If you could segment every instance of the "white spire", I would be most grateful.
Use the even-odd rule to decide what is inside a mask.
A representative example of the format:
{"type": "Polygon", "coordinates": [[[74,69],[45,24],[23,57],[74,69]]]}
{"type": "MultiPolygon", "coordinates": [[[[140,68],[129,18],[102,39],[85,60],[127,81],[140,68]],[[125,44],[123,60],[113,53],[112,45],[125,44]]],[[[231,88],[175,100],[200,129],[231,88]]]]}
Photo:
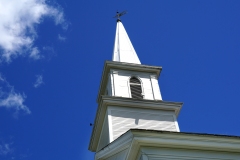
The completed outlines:
{"type": "Polygon", "coordinates": [[[116,33],[114,47],[113,56],[112,60],[114,61],[125,62],[132,63],[141,64],[141,63],[136,53],[132,44],[124,27],[120,20],[117,21],[116,33]]]}

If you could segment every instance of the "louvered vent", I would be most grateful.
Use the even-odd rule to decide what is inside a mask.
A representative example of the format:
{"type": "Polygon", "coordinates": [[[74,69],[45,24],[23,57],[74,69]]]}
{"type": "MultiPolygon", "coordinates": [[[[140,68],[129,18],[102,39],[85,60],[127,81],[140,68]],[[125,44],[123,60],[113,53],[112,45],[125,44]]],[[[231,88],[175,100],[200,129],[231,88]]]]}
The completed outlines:
{"type": "Polygon", "coordinates": [[[141,84],[139,80],[135,77],[132,77],[130,80],[130,87],[132,98],[143,99],[142,92],[141,84]]]}

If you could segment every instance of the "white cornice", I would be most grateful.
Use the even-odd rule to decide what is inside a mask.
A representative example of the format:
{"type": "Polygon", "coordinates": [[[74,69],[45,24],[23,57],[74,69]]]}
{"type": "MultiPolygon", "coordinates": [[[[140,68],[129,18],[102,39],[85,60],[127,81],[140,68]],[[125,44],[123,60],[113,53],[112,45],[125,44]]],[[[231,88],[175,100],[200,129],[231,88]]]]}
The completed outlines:
{"type": "Polygon", "coordinates": [[[214,151],[235,152],[240,153],[240,137],[235,137],[215,135],[205,134],[199,134],[183,133],[179,132],[157,131],[145,130],[135,129],[131,129],[130,131],[133,135],[133,139],[131,147],[129,151],[128,157],[126,159],[126,160],[130,160],[135,159],[139,151],[140,147],[155,147],[174,148],[203,150],[214,151]]]}
{"type": "Polygon", "coordinates": [[[99,103],[100,99],[100,96],[104,95],[104,94],[106,87],[108,79],[108,75],[110,71],[110,69],[117,69],[122,70],[135,71],[139,72],[152,73],[157,75],[157,79],[159,77],[162,69],[162,67],[156,66],[151,66],[138,64],[130,63],[121,62],[109,61],[105,61],[104,67],[100,84],[100,86],[98,94],[97,102],[99,103]]]}
{"type": "Polygon", "coordinates": [[[189,133],[178,132],[160,131],[147,130],[137,129],[132,129],[127,132],[111,143],[100,151],[96,153],[96,158],[106,158],[114,154],[119,150],[119,152],[124,149],[128,148],[128,154],[126,160],[131,160],[136,159],[137,156],[141,147],[153,147],[172,148],[201,150],[214,151],[221,151],[233,153],[240,153],[240,137],[205,134],[193,133],[195,134],[189,133]]]}
{"type": "Polygon", "coordinates": [[[176,116],[178,116],[178,115],[183,104],[184,103],[178,102],[170,102],[151,100],[143,100],[128,98],[119,97],[107,96],[101,96],[100,102],[98,108],[96,115],[96,116],[93,129],[89,146],[89,150],[94,151],[96,151],[98,142],[100,137],[101,127],[102,129],[104,119],[106,112],[108,106],[113,106],[128,107],[132,107],[148,109],[160,110],[173,111],[174,111],[176,116]]]}
{"type": "Polygon", "coordinates": [[[179,113],[183,104],[182,102],[170,102],[159,100],[150,100],[140,99],[136,99],[121,97],[106,96],[102,96],[101,99],[103,105],[105,105],[102,107],[113,106],[129,107],[136,108],[141,108],[159,110],[174,111],[176,116],[178,116],[179,113]]]}

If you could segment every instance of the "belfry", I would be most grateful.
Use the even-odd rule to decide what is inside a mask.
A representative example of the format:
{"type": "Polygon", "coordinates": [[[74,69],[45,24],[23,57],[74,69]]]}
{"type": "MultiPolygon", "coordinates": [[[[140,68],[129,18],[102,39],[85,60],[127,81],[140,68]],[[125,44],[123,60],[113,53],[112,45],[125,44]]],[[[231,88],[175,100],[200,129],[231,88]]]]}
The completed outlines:
{"type": "Polygon", "coordinates": [[[162,100],[158,79],[163,67],[147,65],[142,65],[125,29],[121,21],[118,16],[112,61],[105,61],[97,99],[98,106],[89,146],[90,151],[96,152],[95,160],[146,160],[181,159],[186,159],[186,157],[201,157],[198,159],[209,159],[209,157],[219,158],[223,156],[229,156],[233,159],[240,158],[240,139],[237,139],[237,144],[231,145],[234,138],[230,137],[196,134],[184,133],[180,132],[179,126],[177,120],[179,114],[183,103],[179,102],[169,102],[162,100]],[[212,153],[208,152],[207,148],[211,148],[212,153]],[[219,141],[224,145],[218,145],[219,141]],[[227,153],[220,153],[222,151],[227,153]],[[203,151],[207,153],[202,154],[203,151]]]}

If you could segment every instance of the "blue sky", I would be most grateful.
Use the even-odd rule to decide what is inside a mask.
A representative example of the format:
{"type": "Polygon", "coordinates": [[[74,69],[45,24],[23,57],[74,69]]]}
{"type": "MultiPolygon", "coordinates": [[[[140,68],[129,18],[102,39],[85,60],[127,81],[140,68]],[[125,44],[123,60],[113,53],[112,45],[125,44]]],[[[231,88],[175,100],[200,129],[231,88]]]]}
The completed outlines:
{"type": "Polygon", "coordinates": [[[178,118],[180,131],[188,132],[235,135],[240,136],[239,118],[240,74],[240,1],[205,0],[163,1],[156,0],[148,1],[141,0],[137,1],[92,1],[82,0],[78,1],[68,0],[0,0],[0,152],[0,160],[50,160],[54,159],[65,160],[93,159],[94,154],[87,150],[92,128],[88,123],[93,123],[97,107],[96,101],[104,60],[111,60],[116,26],[116,20],[112,18],[117,11],[127,10],[129,12],[121,19],[124,25],[142,64],[160,66],[164,67],[159,80],[163,100],[168,101],[185,102],[178,118]]]}

